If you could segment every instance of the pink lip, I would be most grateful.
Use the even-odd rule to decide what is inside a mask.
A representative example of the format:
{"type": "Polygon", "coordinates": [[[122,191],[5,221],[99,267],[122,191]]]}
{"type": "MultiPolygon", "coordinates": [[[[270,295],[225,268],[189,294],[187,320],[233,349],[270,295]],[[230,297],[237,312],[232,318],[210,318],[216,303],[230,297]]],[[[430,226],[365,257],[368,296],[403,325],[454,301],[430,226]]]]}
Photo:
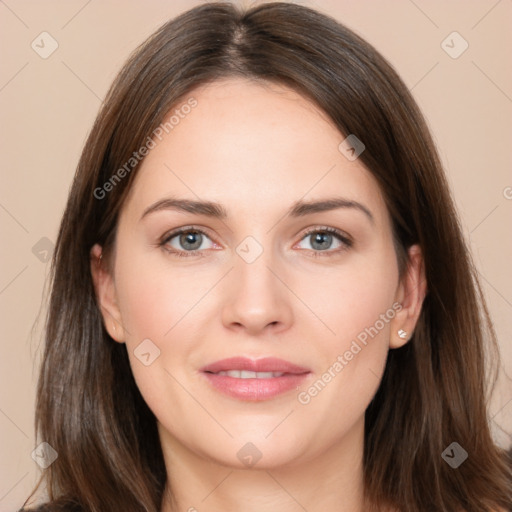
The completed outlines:
{"type": "Polygon", "coordinates": [[[243,370],[257,372],[280,372],[294,374],[301,374],[310,372],[309,368],[301,367],[281,359],[270,357],[254,360],[244,357],[234,357],[226,359],[220,360],[204,367],[199,371],[216,373],[221,371],[236,370],[243,370]]]}
{"type": "Polygon", "coordinates": [[[266,400],[298,387],[307,377],[312,372],[308,369],[277,358],[265,358],[257,360],[253,360],[243,357],[235,357],[218,361],[204,367],[200,370],[214,388],[227,395],[239,399],[257,401],[266,400]],[[217,374],[218,371],[243,370],[257,372],[280,372],[285,374],[278,377],[260,379],[256,378],[242,379],[217,374]]]}

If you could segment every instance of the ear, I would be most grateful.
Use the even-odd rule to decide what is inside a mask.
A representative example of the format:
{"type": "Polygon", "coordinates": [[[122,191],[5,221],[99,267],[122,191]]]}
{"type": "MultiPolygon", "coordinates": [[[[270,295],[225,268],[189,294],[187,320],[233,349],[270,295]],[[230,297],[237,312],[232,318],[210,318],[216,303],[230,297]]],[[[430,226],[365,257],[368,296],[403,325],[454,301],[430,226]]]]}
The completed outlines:
{"type": "Polygon", "coordinates": [[[125,339],[125,331],[122,324],[120,311],[117,302],[115,284],[112,273],[102,255],[102,247],[95,243],[90,252],[90,268],[96,295],[96,299],[101,311],[105,327],[110,336],[117,342],[124,343],[125,339]]]}
{"type": "Polygon", "coordinates": [[[403,307],[396,314],[391,323],[390,349],[398,348],[406,344],[411,337],[416,326],[427,290],[427,286],[424,265],[423,256],[419,245],[413,245],[408,250],[407,268],[402,279],[398,286],[395,298],[396,302],[400,303],[403,307]]]}

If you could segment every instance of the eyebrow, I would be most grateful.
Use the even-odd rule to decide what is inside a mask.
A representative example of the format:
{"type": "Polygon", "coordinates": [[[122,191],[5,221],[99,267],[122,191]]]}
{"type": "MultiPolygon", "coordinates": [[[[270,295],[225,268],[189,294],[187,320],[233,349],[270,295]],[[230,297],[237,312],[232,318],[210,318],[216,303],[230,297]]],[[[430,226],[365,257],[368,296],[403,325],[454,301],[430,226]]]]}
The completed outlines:
{"type": "MultiPolygon", "coordinates": [[[[146,208],[141,216],[141,220],[148,215],[155,212],[165,210],[173,210],[190,213],[196,215],[202,215],[223,220],[228,218],[228,213],[224,206],[219,203],[210,201],[202,201],[169,197],[158,201],[146,208]]],[[[340,197],[333,197],[315,201],[304,201],[300,200],[294,203],[288,211],[286,215],[293,217],[301,217],[312,214],[322,212],[343,208],[348,208],[357,210],[365,214],[372,224],[376,223],[374,217],[370,210],[364,205],[356,201],[347,199],[340,197]]]]}

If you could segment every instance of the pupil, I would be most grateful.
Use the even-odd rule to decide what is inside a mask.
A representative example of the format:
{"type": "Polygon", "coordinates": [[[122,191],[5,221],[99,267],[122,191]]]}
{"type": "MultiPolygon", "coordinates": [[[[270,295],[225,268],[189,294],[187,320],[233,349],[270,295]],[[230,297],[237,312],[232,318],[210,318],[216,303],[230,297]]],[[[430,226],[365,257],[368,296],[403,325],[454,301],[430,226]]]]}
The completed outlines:
{"type": "Polygon", "coordinates": [[[180,242],[181,242],[183,247],[193,250],[194,250],[201,246],[201,242],[200,238],[201,234],[196,232],[190,232],[186,234],[181,236],[181,238],[180,242]],[[197,236],[198,240],[194,241],[197,236]]]}
{"type": "Polygon", "coordinates": [[[333,236],[327,233],[316,233],[315,237],[314,235],[313,247],[316,248],[320,249],[324,249],[330,245],[329,243],[325,244],[326,240],[328,243],[332,237],[333,236]],[[319,245],[319,247],[315,247],[315,243],[319,245]],[[324,245],[321,244],[324,243],[324,245]]]}

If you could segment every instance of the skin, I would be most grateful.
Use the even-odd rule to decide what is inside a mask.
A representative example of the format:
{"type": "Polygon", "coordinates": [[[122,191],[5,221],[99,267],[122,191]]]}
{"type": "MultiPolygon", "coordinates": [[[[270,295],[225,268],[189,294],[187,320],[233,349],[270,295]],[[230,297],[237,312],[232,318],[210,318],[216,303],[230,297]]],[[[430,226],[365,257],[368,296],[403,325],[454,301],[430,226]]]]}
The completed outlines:
{"type": "MultiPolygon", "coordinates": [[[[363,481],[364,413],[379,385],[389,350],[406,344],[417,322],[425,292],[424,270],[419,246],[409,248],[408,270],[400,281],[391,232],[391,221],[377,182],[359,160],[350,161],[337,149],[344,136],[313,104],[288,88],[236,78],[203,86],[192,93],[199,104],[151,151],[142,163],[120,215],[115,249],[108,266],[99,260],[102,248],[96,244],[91,251],[91,269],[106,328],[114,341],[125,343],[138,387],[156,417],[174,502],[167,493],[162,511],[239,511],[242,503],[245,512],[363,511],[363,481]],[[239,400],[222,394],[211,387],[198,369],[207,364],[230,356],[279,357],[312,370],[301,388],[261,402],[239,400]],[[350,348],[357,335],[372,325],[397,302],[402,307],[307,405],[298,402],[297,394],[307,389],[350,348]],[[169,196],[220,202],[228,212],[226,220],[169,209],[154,211],[141,218],[148,207],[169,196]],[[189,257],[175,257],[158,243],[170,230],[191,225],[206,232],[198,252],[189,257]],[[335,195],[359,202],[371,211],[373,222],[358,208],[340,208],[295,218],[285,215],[294,202],[319,200],[335,195]],[[307,229],[333,227],[350,236],[354,244],[349,248],[335,237],[315,247],[315,234],[305,236],[307,229]],[[250,264],[235,251],[248,235],[256,239],[264,251],[250,264]],[[146,367],[133,352],[147,338],[159,348],[161,355],[146,367]],[[261,459],[251,468],[238,459],[237,452],[250,441],[261,452],[261,459]],[[410,334],[405,340],[398,336],[399,328],[410,334]]],[[[187,252],[178,235],[166,244],[167,249],[187,252]]]]}

